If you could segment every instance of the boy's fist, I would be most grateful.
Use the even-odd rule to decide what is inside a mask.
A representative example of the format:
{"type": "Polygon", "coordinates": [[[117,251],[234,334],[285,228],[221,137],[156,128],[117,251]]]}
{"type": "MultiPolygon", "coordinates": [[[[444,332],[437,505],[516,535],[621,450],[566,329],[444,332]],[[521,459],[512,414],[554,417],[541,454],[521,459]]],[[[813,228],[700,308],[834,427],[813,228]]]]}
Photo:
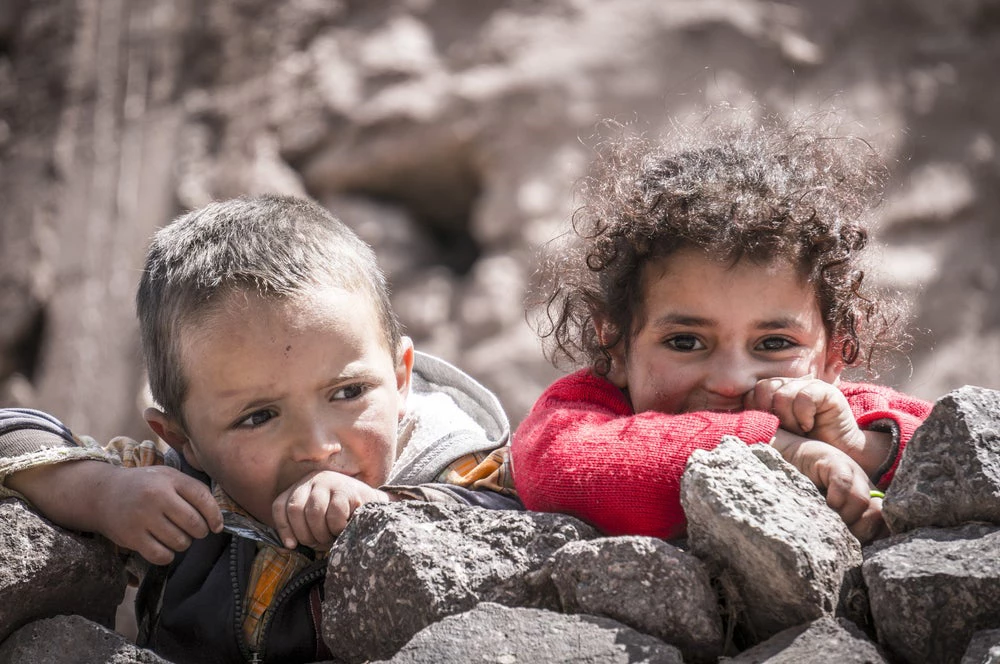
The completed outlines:
{"type": "Polygon", "coordinates": [[[278,535],[286,548],[293,549],[298,543],[319,550],[328,549],[336,537],[345,527],[357,508],[368,502],[390,502],[393,497],[350,476],[332,471],[313,471],[278,495],[272,505],[272,515],[278,535]]]}

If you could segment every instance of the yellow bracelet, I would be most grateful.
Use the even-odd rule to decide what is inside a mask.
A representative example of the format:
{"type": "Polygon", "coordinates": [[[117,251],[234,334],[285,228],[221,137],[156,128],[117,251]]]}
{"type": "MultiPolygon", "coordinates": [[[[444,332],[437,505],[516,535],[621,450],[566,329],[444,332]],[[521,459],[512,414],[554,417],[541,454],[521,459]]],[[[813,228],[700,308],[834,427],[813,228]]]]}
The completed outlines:
{"type": "Polygon", "coordinates": [[[870,498],[877,498],[881,499],[885,497],[885,493],[881,491],[872,489],[874,490],[870,490],[870,498]]]}

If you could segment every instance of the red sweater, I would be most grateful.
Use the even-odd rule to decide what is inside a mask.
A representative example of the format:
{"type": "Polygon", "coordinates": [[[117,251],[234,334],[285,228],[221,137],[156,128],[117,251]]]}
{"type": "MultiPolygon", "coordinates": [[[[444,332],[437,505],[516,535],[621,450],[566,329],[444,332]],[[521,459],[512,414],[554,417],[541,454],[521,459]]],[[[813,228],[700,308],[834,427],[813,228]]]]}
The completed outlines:
{"type": "MultiPolygon", "coordinates": [[[[586,370],[581,370],[555,381],[540,397],[513,437],[511,459],[516,489],[527,509],[566,513],[588,521],[609,535],[628,534],[673,538],[684,534],[686,522],[680,501],[680,480],[690,453],[697,449],[713,450],[724,435],[735,435],[748,444],[770,441],[780,425],[777,416],[759,410],[734,413],[698,412],[673,415],[656,412],[634,413],[624,394],[613,383],[586,370]]],[[[840,383],[842,389],[862,430],[879,420],[893,420],[899,433],[899,450],[891,468],[878,480],[881,488],[889,485],[907,441],[930,412],[931,404],[874,384],[840,383]]]]}

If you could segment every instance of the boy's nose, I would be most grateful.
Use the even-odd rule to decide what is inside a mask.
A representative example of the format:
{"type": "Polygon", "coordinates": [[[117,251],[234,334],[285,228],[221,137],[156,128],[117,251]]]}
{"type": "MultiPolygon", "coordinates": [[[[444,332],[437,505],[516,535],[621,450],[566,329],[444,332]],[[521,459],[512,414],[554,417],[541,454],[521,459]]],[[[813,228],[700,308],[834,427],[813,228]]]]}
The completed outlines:
{"type": "Polygon", "coordinates": [[[297,438],[294,448],[295,461],[325,461],[330,457],[341,452],[343,448],[337,438],[319,426],[312,426],[305,429],[297,438]]]}

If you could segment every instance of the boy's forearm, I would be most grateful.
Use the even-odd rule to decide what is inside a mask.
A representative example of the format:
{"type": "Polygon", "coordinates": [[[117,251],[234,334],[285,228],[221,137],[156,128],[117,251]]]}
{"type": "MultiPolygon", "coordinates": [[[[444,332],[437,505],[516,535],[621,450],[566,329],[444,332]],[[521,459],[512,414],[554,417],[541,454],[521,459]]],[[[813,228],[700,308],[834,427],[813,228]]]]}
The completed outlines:
{"type": "Polygon", "coordinates": [[[44,516],[58,525],[71,529],[88,532],[102,532],[98,506],[104,504],[104,496],[113,473],[122,472],[120,468],[102,461],[82,460],[36,467],[14,473],[7,478],[6,486],[22,495],[44,516]]]}

